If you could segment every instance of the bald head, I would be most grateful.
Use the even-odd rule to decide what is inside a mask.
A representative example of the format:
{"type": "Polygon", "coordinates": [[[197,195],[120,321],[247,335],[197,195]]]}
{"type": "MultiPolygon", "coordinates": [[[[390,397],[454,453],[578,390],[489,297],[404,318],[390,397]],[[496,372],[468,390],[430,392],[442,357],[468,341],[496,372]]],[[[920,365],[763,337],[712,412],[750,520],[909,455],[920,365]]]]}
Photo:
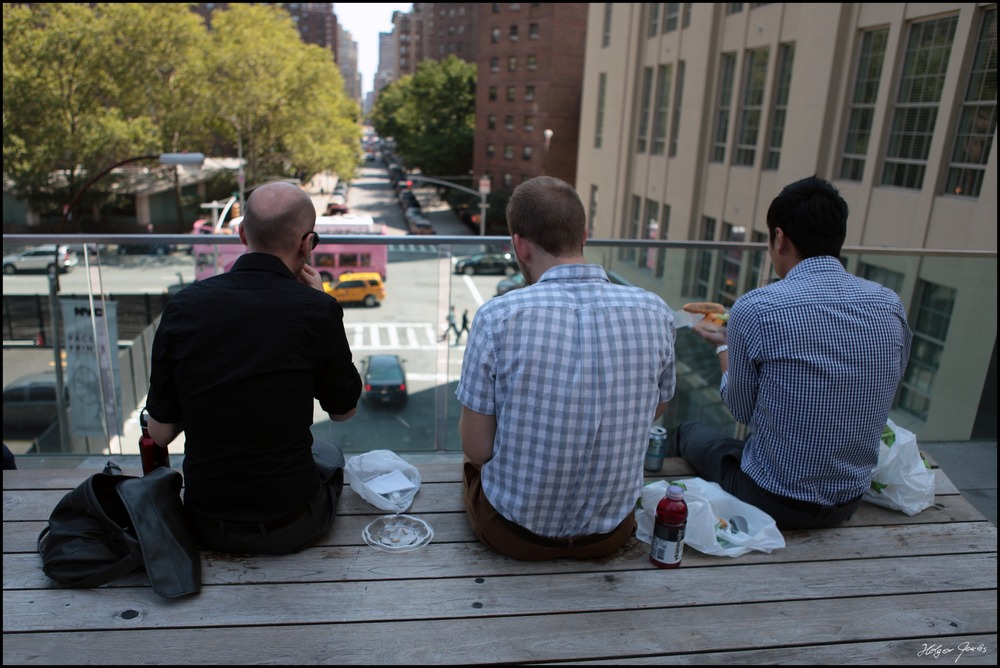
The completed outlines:
{"type": "Polygon", "coordinates": [[[255,252],[265,252],[281,256],[294,251],[300,246],[302,235],[313,229],[316,221],[316,211],[315,206],[308,194],[297,186],[286,182],[277,182],[260,186],[253,191],[247,200],[245,215],[241,224],[244,231],[249,250],[255,252]]]}

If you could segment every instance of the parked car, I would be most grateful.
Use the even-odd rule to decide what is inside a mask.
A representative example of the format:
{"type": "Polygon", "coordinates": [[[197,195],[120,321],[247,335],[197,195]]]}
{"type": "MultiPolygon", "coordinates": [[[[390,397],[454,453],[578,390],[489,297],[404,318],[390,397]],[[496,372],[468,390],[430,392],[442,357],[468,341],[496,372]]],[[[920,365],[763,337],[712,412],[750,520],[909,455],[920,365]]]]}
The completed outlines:
{"type": "Polygon", "coordinates": [[[431,223],[425,219],[421,218],[413,221],[409,226],[409,234],[420,235],[434,235],[436,232],[431,223]]]}
{"type": "Polygon", "coordinates": [[[468,275],[483,274],[501,274],[512,276],[519,271],[518,265],[510,253],[484,253],[458,260],[455,264],[455,273],[468,275]]]}
{"type": "Polygon", "coordinates": [[[167,244],[143,243],[124,243],[118,245],[117,251],[119,255],[146,255],[165,256],[171,252],[171,247],[167,244]]]}
{"type": "Polygon", "coordinates": [[[405,372],[402,361],[397,354],[376,354],[370,355],[363,359],[361,372],[363,383],[362,400],[370,404],[383,405],[402,405],[407,402],[408,396],[405,372]]]}
{"type": "Polygon", "coordinates": [[[385,289],[381,276],[375,272],[348,272],[341,275],[336,283],[323,282],[324,291],[334,297],[341,303],[361,303],[368,307],[378,306],[381,301],[385,299],[385,289]]]}
{"type": "Polygon", "coordinates": [[[510,291],[524,287],[526,283],[525,279],[522,273],[519,272],[509,277],[502,279],[498,282],[495,296],[500,296],[510,291]]]}
{"type": "Polygon", "coordinates": [[[60,273],[67,273],[79,262],[77,254],[66,246],[59,246],[57,254],[55,245],[42,245],[4,256],[3,261],[3,272],[7,275],[13,275],[20,272],[43,272],[48,273],[50,267],[57,267],[60,273]]]}
{"type": "Polygon", "coordinates": [[[327,206],[324,214],[328,216],[339,215],[349,214],[349,209],[346,203],[340,202],[341,203],[331,201],[327,206]]]}
{"type": "Polygon", "coordinates": [[[420,210],[421,206],[419,200],[413,192],[412,190],[406,189],[400,191],[399,198],[399,203],[402,209],[415,208],[420,210]]]}
{"type": "MultiPolygon", "coordinates": [[[[41,436],[58,420],[58,406],[55,371],[48,371],[26,375],[12,382],[3,391],[3,439],[32,439],[41,436]]],[[[68,405],[68,391],[65,396],[68,405]]]]}

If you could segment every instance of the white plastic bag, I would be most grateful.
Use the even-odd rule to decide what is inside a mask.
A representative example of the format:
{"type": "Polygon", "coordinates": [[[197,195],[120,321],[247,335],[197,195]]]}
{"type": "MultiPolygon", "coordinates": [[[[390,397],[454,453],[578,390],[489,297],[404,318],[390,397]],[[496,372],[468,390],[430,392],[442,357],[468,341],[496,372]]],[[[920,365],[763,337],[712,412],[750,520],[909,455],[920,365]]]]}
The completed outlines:
{"type": "Polygon", "coordinates": [[[419,488],[421,480],[419,470],[391,451],[387,450],[375,450],[351,457],[346,462],[344,474],[350,488],[371,504],[383,510],[401,513],[409,508],[419,488]]]}
{"type": "Polygon", "coordinates": [[[699,478],[691,478],[677,481],[659,481],[645,485],[642,490],[641,507],[636,510],[637,538],[647,543],[651,542],[657,504],[662,499],[669,484],[678,484],[685,488],[684,498],[688,507],[688,518],[685,533],[685,544],[708,555],[736,557],[751,551],[771,552],[785,547],[785,541],[773,518],[762,510],[743,501],[725,491],[716,483],[699,478]]]}
{"type": "Polygon", "coordinates": [[[863,496],[864,500],[877,505],[901,511],[912,517],[933,504],[935,492],[935,475],[920,454],[915,434],[895,424],[892,420],[888,420],[880,445],[878,463],[874,470],[870,487],[863,496]]]}

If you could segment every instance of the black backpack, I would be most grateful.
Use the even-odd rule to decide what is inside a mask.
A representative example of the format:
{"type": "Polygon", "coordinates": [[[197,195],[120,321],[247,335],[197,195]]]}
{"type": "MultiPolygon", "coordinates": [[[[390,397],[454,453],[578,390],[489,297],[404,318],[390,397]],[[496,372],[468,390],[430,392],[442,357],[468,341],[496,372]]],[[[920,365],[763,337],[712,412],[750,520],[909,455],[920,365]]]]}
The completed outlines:
{"type": "Polygon", "coordinates": [[[94,474],[62,498],[51,513],[48,526],[41,531],[37,543],[45,574],[61,584],[83,588],[98,587],[140,568],[144,569],[155,592],[168,599],[200,592],[200,556],[186,524],[180,495],[182,476],[177,470],[160,467],[143,477],[125,476],[116,464],[109,461],[103,472],[94,474]]]}

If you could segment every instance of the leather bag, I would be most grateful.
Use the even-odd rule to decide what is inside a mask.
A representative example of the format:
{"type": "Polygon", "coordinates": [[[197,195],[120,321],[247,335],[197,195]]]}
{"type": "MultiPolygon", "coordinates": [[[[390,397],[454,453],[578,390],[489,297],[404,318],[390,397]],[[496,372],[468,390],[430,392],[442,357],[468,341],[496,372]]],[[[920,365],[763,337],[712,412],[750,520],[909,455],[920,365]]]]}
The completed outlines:
{"type": "Polygon", "coordinates": [[[48,526],[39,533],[37,546],[46,576],[64,585],[83,588],[98,587],[139,569],[144,569],[155,592],[166,598],[175,598],[199,592],[201,579],[200,556],[186,523],[181,497],[182,475],[174,469],[159,468],[142,477],[123,475],[117,465],[109,461],[103,472],[94,474],[62,498],[51,513],[48,526]]]}

